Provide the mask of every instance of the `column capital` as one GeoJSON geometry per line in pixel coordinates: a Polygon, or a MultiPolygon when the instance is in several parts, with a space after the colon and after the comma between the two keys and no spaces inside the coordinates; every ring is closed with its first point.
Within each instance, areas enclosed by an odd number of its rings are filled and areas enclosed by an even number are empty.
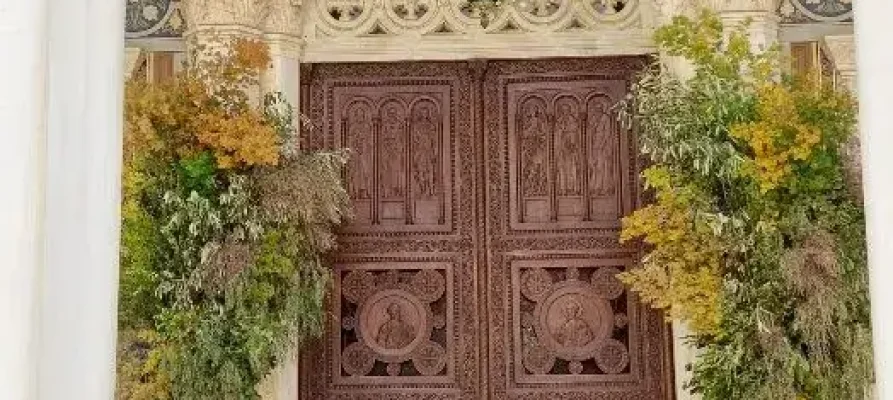
{"type": "Polygon", "coordinates": [[[261,29],[267,34],[290,35],[299,38],[302,32],[301,17],[302,0],[266,0],[268,3],[268,11],[262,23],[261,29]]]}
{"type": "Polygon", "coordinates": [[[256,35],[260,33],[261,25],[269,13],[271,0],[183,0],[181,7],[189,29],[184,36],[190,36],[199,32],[212,30],[224,34],[228,33],[256,35]]]}

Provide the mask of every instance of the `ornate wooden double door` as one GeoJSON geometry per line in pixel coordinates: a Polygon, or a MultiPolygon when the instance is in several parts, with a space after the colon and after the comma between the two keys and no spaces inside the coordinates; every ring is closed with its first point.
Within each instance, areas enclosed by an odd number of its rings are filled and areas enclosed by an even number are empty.
{"type": "Polygon", "coordinates": [[[637,165],[631,135],[619,127],[610,108],[626,94],[633,74],[645,64],[638,58],[315,65],[303,76],[305,110],[315,126],[305,137],[310,147],[344,147],[353,150],[346,177],[356,216],[341,234],[325,336],[302,354],[301,399],[575,399],[658,400],[670,397],[667,330],[661,316],[638,304],[614,276],[633,265],[638,249],[618,245],[619,220],[638,204],[637,165]]]}

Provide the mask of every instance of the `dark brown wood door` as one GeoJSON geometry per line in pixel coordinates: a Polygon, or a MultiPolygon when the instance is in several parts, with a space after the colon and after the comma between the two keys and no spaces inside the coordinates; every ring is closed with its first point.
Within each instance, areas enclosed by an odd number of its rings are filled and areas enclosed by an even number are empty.
{"type": "Polygon", "coordinates": [[[618,245],[619,220],[638,204],[637,165],[631,136],[616,124],[610,107],[626,94],[632,74],[644,65],[640,58],[315,65],[303,76],[305,110],[315,125],[305,136],[309,147],[347,147],[353,151],[346,177],[356,216],[341,232],[325,336],[302,355],[301,399],[666,399],[670,393],[667,330],[659,315],[639,305],[613,275],[632,266],[638,249],[618,245]]]}

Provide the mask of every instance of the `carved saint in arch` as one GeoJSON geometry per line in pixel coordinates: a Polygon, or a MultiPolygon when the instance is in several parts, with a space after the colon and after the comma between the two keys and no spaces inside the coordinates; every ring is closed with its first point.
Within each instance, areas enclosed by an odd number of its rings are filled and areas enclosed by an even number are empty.
{"type": "Polygon", "coordinates": [[[351,149],[353,153],[349,161],[349,180],[348,184],[350,195],[353,199],[362,200],[368,200],[372,198],[372,186],[374,169],[373,164],[373,127],[371,111],[367,105],[362,103],[354,103],[349,109],[347,115],[347,135],[346,139],[347,147],[351,149]]]}
{"type": "Polygon", "coordinates": [[[548,148],[549,126],[547,118],[545,102],[537,98],[528,98],[521,105],[520,130],[521,180],[522,193],[526,196],[544,196],[548,194],[548,158],[547,154],[548,148]]]}
{"type": "Polygon", "coordinates": [[[392,350],[398,350],[403,348],[410,344],[416,336],[415,328],[403,320],[403,311],[401,305],[396,302],[392,302],[386,307],[387,319],[380,327],[376,336],[376,341],[381,347],[392,350]]]}
{"type": "Polygon", "coordinates": [[[584,347],[594,339],[594,335],[592,330],[582,316],[583,308],[577,300],[573,300],[566,303],[561,311],[563,315],[564,321],[553,334],[556,341],[563,346],[572,347],[584,347]]]}
{"type": "Polygon", "coordinates": [[[617,175],[618,138],[614,128],[614,124],[604,99],[594,99],[589,102],[588,109],[588,136],[590,140],[590,175],[591,189],[596,196],[612,196],[616,194],[617,186],[617,175]]]}
{"type": "Polygon", "coordinates": [[[405,138],[406,112],[398,102],[386,102],[381,109],[381,137],[380,150],[381,154],[380,161],[380,186],[383,198],[400,198],[404,195],[405,187],[405,166],[404,162],[405,152],[405,138]]]}
{"type": "Polygon", "coordinates": [[[414,194],[417,198],[430,198],[438,195],[438,166],[440,161],[441,151],[439,145],[440,133],[438,127],[439,116],[435,105],[428,101],[423,101],[413,107],[411,128],[412,178],[414,194]]]}
{"type": "Polygon", "coordinates": [[[558,169],[557,174],[559,195],[581,195],[581,175],[580,171],[581,161],[581,152],[579,111],[576,99],[565,97],[556,101],[556,120],[555,137],[556,159],[558,169]]]}

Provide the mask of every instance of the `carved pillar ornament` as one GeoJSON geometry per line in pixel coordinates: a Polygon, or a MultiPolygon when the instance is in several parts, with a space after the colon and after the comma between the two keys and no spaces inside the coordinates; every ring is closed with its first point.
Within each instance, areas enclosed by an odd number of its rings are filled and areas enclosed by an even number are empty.
{"type": "Polygon", "coordinates": [[[270,0],[183,0],[183,11],[189,29],[184,36],[188,37],[208,31],[215,31],[220,34],[248,34],[256,36],[260,31],[261,23],[265,20],[270,9],[270,0]]]}
{"type": "Polygon", "coordinates": [[[780,0],[706,0],[709,6],[718,12],[726,28],[732,28],[750,18],[751,23],[749,29],[752,46],[758,50],[764,50],[776,43],[778,38],[779,20],[776,11],[780,5],[780,0]]]}

